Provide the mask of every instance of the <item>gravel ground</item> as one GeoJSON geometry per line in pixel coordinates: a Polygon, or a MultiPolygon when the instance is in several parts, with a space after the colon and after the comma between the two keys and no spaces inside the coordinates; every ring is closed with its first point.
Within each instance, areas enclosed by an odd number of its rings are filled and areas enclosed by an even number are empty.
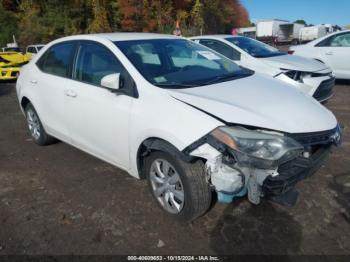
{"type": "Polygon", "coordinates": [[[17,103],[14,84],[0,84],[0,254],[191,254],[315,254],[350,255],[350,136],[347,128],[350,124],[350,82],[341,82],[336,85],[334,97],[327,105],[345,126],[342,147],[336,148],[325,166],[314,176],[298,184],[300,196],[295,208],[288,208],[266,201],[258,206],[251,205],[245,198],[229,205],[217,204],[204,216],[190,224],[180,225],[168,220],[151,197],[145,181],[136,180],[122,171],[66,144],[60,143],[45,147],[36,146],[29,137],[24,120],[17,103]]]}

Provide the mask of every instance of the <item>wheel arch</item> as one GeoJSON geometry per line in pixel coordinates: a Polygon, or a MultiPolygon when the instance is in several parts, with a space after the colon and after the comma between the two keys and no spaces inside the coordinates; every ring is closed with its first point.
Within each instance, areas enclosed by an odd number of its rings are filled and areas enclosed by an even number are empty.
{"type": "Polygon", "coordinates": [[[25,96],[24,95],[21,99],[21,102],[20,103],[23,111],[23,113],[25,109],[28,104],[32,102],[25,96]]]}
{"type": "Polygon", "coordinates": [[[315,58],[313,59],[321,63],[325,64],[326,63],[322,60],[318,58],[315,58]]]}
{"type": "Polygon", "coordinates": [[[143,179],[145,178],[145,174],[142,172],[144,164],[144,159],[150,154],[155,151],[161,151],[169,154],[186,162],[191,162],[198,157],[196,157],[188,155],[181,151],[172,144],[169,142],[163,139],[156,137],[151,137],[146,139],[142,142],[138,148],[137,153],[137,170],[140,178],[143,179]]]}

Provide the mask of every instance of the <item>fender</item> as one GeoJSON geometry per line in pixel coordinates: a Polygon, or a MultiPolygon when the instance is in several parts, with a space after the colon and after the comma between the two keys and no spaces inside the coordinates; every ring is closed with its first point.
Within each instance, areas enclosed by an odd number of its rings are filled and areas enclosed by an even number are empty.
{"type": "Polygon", "coordinates": [[[197,159],[197,157],[195,157],[180,151],[174,146],[168,142],[162,139],[156,138],[150,138],[146,140],[140,145],[140,146],[137,153],[137,168],[140,175],[140,179],[145,178],[145,174],[142,173],[143,161],[143,159],[149,155],[152,151],[160,151],[165,152],[176,158],[178,158],[185,162],[191,162],[195,159],[197,159]]]}

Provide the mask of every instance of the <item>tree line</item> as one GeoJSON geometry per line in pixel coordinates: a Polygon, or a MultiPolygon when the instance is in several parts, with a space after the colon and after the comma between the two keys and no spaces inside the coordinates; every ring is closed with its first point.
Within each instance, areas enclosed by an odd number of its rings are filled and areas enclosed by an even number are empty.
{"type": "Polygon", "coordinates": [[[0,7],[0,21],[2,28],[0,35],[0,42],[2,46],[11,41],[14,34],[21,45],[37,43],[45,43],[62,36],[86,33],[115,32],[119,31],[172,33],[178,20],[183,35],[187,36],[203,33],[207,34],[214,33],[229,33],[232,28],[246,26],[250,24],[248,13],[239,0],[2,0],[0,7]]]}

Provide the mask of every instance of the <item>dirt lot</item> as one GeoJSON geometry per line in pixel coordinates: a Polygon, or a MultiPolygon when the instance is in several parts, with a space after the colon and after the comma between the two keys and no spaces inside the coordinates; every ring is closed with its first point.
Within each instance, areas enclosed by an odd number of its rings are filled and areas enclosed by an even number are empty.
{"type": "Polygon", "coordinates": [[[23,117],[19,109],[13,84],[0,84],[0,254],[183,254],[350,254],[350,135],[347,127],[350,126],[350,82],[337,83],[335,96],[327,105],[345,126],[342,147],[335,149],[326,165],[314,176],[300,183],[297,187],[301,193],[297,205],[293,208],[287,208],[265,201],[260,206],[253,206],[245,198],[229,205],[218,204],[212,208],[208,214],[189,225],[179,225],[172,222],[159,210],[148,191],[145,181],[139,181],[129,176],[124,172],[76,149],[64,143],[59,143],[46,147],[38,147],[30,140],[23,117]]]}

